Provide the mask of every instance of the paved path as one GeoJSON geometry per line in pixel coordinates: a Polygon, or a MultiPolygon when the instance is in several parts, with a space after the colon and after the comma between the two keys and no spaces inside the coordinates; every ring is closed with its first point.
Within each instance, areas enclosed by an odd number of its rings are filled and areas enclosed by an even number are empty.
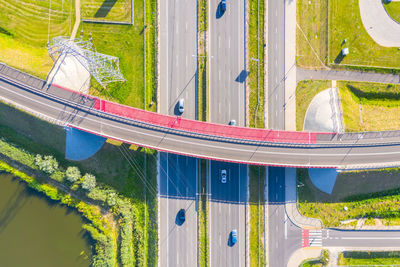
{"type": "Polygon", "coordinates": [[[367,72],[355,71],[350,71],[328,70],[309,70],[297,68],[297,81],[309,79],[322,80],[338,80],[361,81],[366,82],[389,83],[400,83],[400,75],[396,74],[387,74],[367,72]]]}
{"type": "Polygon", "coordinates": [[[361,19],[364,26],[368,33],[375,42],[382,46],[389,47],[400,47],[400,24],[393,20],[387,13],[383,5],[382,0],[360,0],[359,4],[361,19]]]}

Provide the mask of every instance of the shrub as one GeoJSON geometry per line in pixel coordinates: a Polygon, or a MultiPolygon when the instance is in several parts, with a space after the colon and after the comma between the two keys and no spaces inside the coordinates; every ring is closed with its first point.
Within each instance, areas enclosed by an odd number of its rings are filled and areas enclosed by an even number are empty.
{"type": "Polygon", "coordinates": [[[96,179],[94,175],[86,173],[83,177],[82,186],[82,188],[90,192],[91,191],[95,188],[96,184],[96,179]]]}
{"type": "Polygon", "coordinates": [[[69,182],[73,183],[77,181],[81,178],[81,174],[78,168],[76,167],[68,167],[66,171],[66,177],[69,182]]]}
{"type": "Polygon", "coordinates": [[[50,174],[54,173],[58,168],[58,163],[56,159],[52,156],[44,156],[44,158],[39,154],[37,154],[35,158],[35,165],[39,167],[40,170],[50,174]]]}
{"type": "Polygon", "coordinates": [[[108,194],[107,198],[106,202],[107,200],[107,205],[111,207],[115,205],[116,203],[116,193],[112,192],[108,194]]]}

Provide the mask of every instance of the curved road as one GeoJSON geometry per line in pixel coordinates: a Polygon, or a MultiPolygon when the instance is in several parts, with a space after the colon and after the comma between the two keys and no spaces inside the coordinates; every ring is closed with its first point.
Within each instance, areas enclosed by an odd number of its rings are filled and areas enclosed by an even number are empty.
{"type": "MultiPolygon", "coordinates": [[[[4,76],[0,76],[0,95],[2,100],[59,125],[68,125],[99,135],[163,151],[197,157],[242,163],[265,165],[298,166],[307,167],[356,168],[392,166],[399,166],[398,160],[400,156],[400,136],[398,132],[369,133],[365,135],[325,135],[321,136],[330,139],[324,141],[317,137],[317,144],[296,144],[264,142],[207,135],[173,129],[145,123],[135,120],[124,118],[98,111],[88,106],[88,99],[85,105],[78,102],[86,97],[70,93],[73,100],[65,99],[34,88],[13,80],[9,80],[4,76]],[[373,138],[366,137],[372,134],[373,138]]],[[[53,87],[49,91],[57,91],[53,87]]]]}
{"type": "Polygon", "coordinates": [[[361,18],[364,27],[373,40],[380,45],[386,47],[400,47],[400,24],[393,20],[387,13],[381,0],[363,0],[359,2],[359,6],[361,18]]]}

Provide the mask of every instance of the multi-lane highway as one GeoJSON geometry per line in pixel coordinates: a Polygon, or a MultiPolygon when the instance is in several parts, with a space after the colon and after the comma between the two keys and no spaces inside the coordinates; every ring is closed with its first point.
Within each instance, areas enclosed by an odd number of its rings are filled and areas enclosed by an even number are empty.
{"type": "MultiPolygon", "coordinates": [[[[247,75],[245,68],[245,28],[244,19],[245,1],[226,1],[226,12],[221,11],[221,0],[211,0],[209,4],[209,42],[210,70],[209,74],[210,92],[210,102],[209,109],[211,122],[223,124],[227,124],[234,119],[237,125],[245,126],[245,82],[247,75]]],[[[210,214],[209,218],[210,230],[210,266],[246,266],[246,226],[247,174],[247,166],[223,162],[210,161],[209,175],[210,189],[210,214]],[[236,228],[238,235],[238,243],[232,246],[229,245],[229,234],[236,228]],[[221,183],[221,170],[227,170],[227,184],[221,183]]]]}
{"type": "Polygon", "coordinates": [[[226,1],[226,12],[221,12],[220,6],[221,0],[210,0],[209,7],[209,44],[210,68],[209,76],[210,86],[210,105],[209,109],[211,122],[226,124],[231,120],[235,120],[238,125],[244,126],[245,122],[245,82],[247,75],[245,68],[245,27],[244,20],[245,0],[231,1],[226,1]]]}
{"type": "Polygon", "coordinates": [[[167,153],[160,153],[159,179],[160,197],[159,206],[160,204],[160,237],[160,257],[159,261],[161,266],[193,266],[197,261],[197,211],[196,204],[197,158],[185,157],[167,153]],[[178,212],[184,208],[186,218],[184,222],[180,221],[178,217],[178,212]]]}
{"type": "Polygon", "coordinates": [[[210,250],[211,266],[246,266],[246,217],[247,187],[247,165],[210,161],[209,177],[211,191],[210,198],[210,241],[210,250]],[[235,229],[237,230],[238,240],[236,244],[232,246],[229,244],[230,232],[235,229]],[[221,183],[221,171],[226,169],[227,175],[227,179],[226,183],[221,183]]]}
{"type": "MultiPolygon", "coordinates": [[[[196,119],[197,109],[196,103],[197,89],[197,8],[196,1],[185,0],[181,1],[174,0],[170,1],[160,1],[160,112],[167,115],[176,115],[191,119],[196,119]],[[179,99],[184,99],[184,113],[180,114],[177,105],[179,99]]],[[[160,242],[160,266],[194,266],[197,262],[197,207],[196,190],[198,170],[198,160],[194,158],[160,152],[159,176],[160,196],[159,200],[160,242]],[[180,209],[185,209],[185,222],[179,221],[177,215],[180,209]]]]}
{"type": "Polygon", "coordinates": [[[285,1],[271,1],[267,1],[268,22],[268,42],[267,46],[268,52],[268,91],[267,99],[268,103],[268,128],[284,130],[285,124],[285,112],[284,108],[285,98],[285,25],[285,1]]]}

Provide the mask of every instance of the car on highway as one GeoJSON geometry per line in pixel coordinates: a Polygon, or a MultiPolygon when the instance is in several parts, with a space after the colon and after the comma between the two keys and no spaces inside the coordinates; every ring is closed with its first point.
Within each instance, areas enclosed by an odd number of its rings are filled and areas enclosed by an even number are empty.
{"type": "Polygon", "coordinates": [[[220,7],[221,14],[222,12],[223,14],[226,10],[226,0],[221,0],[220,7]]]}
{"type": "Polygon", "coordinates": [[[235,229],[233,230],[232,231],[230,237],[231,244],[232,246],[237,243],[237,230],[235,229]]]}
{"type": "Polygon", "coordinates": [[[221,177],[221,183],[226,183],[227,179],[227,172],[224,168],[223,171],[222,169],[220,173],[221,177]]]}
{"type": "Polygon", "coordinates": [[[185,209],[180,209],[182,210],[179,210],[178,214],[177,218],[178,217],[180,224],[183,224],[185,221],[185,209]]]}
{"type": "Polygon", "coordinates": [[[236,125],[236,120],[230,120],[229,125],[234,126],[236,125]]]}
{"type": "Polygon", "coordinates": [[[180,100],[179,98],[178,105],[178,109],[181,114],[184,112],[184,100],[182,97],[180,100]]]}

